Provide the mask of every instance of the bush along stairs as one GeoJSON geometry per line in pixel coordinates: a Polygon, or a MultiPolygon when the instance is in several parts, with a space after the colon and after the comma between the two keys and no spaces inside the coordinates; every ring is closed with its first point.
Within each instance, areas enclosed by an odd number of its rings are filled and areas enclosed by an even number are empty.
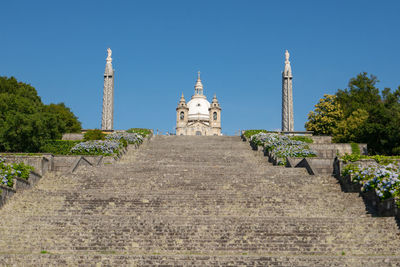
{"type": "Polygon", "coordinates": [[[31,189],[15,195],[0,211],[0,266],[23,266],[219,266],[400,266],[400,245],[399,230],[393,217],[371,217],[366,211],[363,201],[355,194],[343,193],[334,177],[319,175],[310,176],[304,168],[286,168],[282,166],[273,166],[238,137],[166,136],[157,136],[137,149],[129,149],[119,162],[98,167],[83,166],[73,173],[46,175],[31,189]]]}

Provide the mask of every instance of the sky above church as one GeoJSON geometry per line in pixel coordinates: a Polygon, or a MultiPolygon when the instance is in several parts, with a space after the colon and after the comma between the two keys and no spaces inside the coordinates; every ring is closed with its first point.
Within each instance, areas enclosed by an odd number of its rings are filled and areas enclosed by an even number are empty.
{"type": "Polygon", "coordinates": [[[200,70],[205,94],[210,102],[215,93],[222,107],[222,132],[231,135],[242,129],[281,129],[281,73],[283,69],[285,48],[289,50],[293,74],[294,122],[295,130],[303,130],[309,112],[324,94],[334,94],[338,88],[345,89],[350,79],[362,71],[376,75],[380,81],[378,88],[397,88],[400,84],[400,45],[400,1],[335,0],[329,1],[204,0],[88,1],[17,1],[3,1],[1,7],[0,76],[14,76],[20,81],[34,85],[45,104],[64,102],[79,118],[85,128],[101,128],[103,78],[108,46],[112,49],[113,64],[115,71],[115,96],[114,129],[141,127],[173,132],[176,124],[176,107],[183,91],[187,102],[193,94],[198,70],[200,70]]]}

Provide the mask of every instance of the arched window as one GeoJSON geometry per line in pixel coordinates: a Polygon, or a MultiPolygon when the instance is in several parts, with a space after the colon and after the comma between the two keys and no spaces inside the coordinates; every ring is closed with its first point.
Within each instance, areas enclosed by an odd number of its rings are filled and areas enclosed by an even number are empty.
{"type": "Polygon", "coordinates": [[[217,112],[214,112],[213,115],[213,120],[217,120],[217,112]]]}
{"type": "Polygon", "coordinates": [[[185,115],[183,111],[181,111],[180,114],[180,120],[184,120],[185,115]]]}

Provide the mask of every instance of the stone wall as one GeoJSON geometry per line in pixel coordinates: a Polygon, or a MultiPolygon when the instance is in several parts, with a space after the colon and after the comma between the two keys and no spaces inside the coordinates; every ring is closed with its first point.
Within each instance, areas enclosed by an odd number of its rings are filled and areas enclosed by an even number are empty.
{"type": "MultiPolygon", "coordinates": [[[[316,151],[318,156],[323,157],[335,157],[337,152],[340,155],[348,154],[352,154],[352,151],[351,144],[339,143],[328,144],[324,143],[312,143],[314,144],[309,144],[309,146],[312,150],[316,151]]],[[[358,144],[362,155],[367,155],[367,144],[358,144]]]]}
{"type": "Polygon", "coordinates": [[[27,189],[32,187],[42,176],[34,172],[31,172],[27,180],[17,177],[14,179],[14,183],[12,188],[5,185],[0,185],[0,207],[4,205],[15,193],[20,192],[27,189]]]}
{"type": "Polygon", "coordinates": [[[65,133],[67,134],[63,134],[62,139],[63,140],[71,140],[76,141],[83,140],[83,135],[85,134],[79,133],[65,133]]]}
{"type": "MultiPolygon", "coordinates": [[[[2,156],[7,163],[18,163],[22,162],[34,167],[34,171],[31,171],[28,180],[16,177],[14,181],[13,189],[4,185],[0,185],[0,207],[5,204],[10,197],[17,192],[30,188],[38,182],[44,174],[50,171],[63,172],[75,172],[80,166],[96,166],[113,163],[118,160],[127,152],[128,148],[123,148],[117,156],[95,156],[67,155],[53,156],[52,154],[38,155],[30,155],[32,156],[11,154],[2,156]]],[[[139,145],[128,145],[129,148],[133,149],[137,149],[139,145]]],[[[145,138],[144,142],[149,142],[152,136],[152,135],[145,138]]]]}
{"type": "Polygon", "coordinates": [[[23,163],[34,167],[34,171],[41,175],[43,175],[47,172],[53,170],[52,161],[53,155],[51,154],[35,155],[30,156],[14,154],[6,155],[8,154],[3,154],[2,158],[4,158],[6,163],[23,163]]]}
{"type": "Polygon", "coordinates": [[[332,137],[330,136],[311,136],[309,137],[313,140],[313,144],[331,144],[332,142],[332,137]]]}

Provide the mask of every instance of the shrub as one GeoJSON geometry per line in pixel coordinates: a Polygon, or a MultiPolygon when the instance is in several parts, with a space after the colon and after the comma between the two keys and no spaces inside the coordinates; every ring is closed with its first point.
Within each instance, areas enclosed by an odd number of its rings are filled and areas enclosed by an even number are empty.
{"type": "Polygon", "coordinates": [[[260,130],[254,129],[252,130],[245,130],[243,134],[242,135],[247,138],[251,138],[253,135],[261,133],[267,133],[267,131],[266,130],[258,129],[260,130]]]}
{"type": "Polygon", "coordinates": [[[358,161],[362,159],[372,159],[376,161],[378,163],[383,165],[387,165],[391,163],[395,163],[398,160],[400,160],[400,156],[392,156],[376,155],[372,156],[352,154],[346,154],[339,159],[343,160],[345,163],[350,162],[354,162],[358,161]]]}
{"type": "Polygon", "coordinates": [[[396,147],[392,149],[392,154],[395,155],[400,155],[400,147],[396,147]]]}
{"type": "Polygon", "coordinates": [[[66,155],[70,154],[70,150],[76,145],[82,141],[59,140],[47,140],[41,148],[40,151],[44,153],[51,153],[57,155],[66,155]]]}
{"type": "Polygon", "coordinates": [[[134,133],[139,134],[143,137],[146,137],[152,134],[152,131],[150,129],[138,128],[131,128],[126,131],[128,133],[134,133]]]}
{"type": "Polygon", "coordinates": [[[104,140],[106,135],[100,130],[99,129],[95,129],[93,130],[88,130],[84,135],[84,141],[97,140],[104,140]]]}
{"type": "Polygon", "coordinates": [[[15,177],[19,177],[24,179],[28,179],[29,177],[30,171],[33,170],[33,167],[25,164],[23,163],[13,163],[7,164],[4,159],[0,157],[0,184],[3,184],[12,187],[14,183],[14,179],[15,177]]]}
{"type": "Polygon", "coordinates": [[[374,190],[377,196],[382,200],[384,200],[392,197],[396,197],[400,196],[400,181],[399,177],[400,173],[400,165],[391,163],[387,165],[382,165],[375,163],[363,168],[359,166],[355,167],[347,172],[352,173],[352,182],[362,185],[361,189],[364,193],[373,190],[374,190]]]}
{"type": "Polygon", "coordinates": [[[313,143],[313,139],[307,136],[290,136],[292,137],[288,137],[292,140],[300,141],[306,143],[313,143]]]}
{"type": "MultiPolygon", "coordinates": [[[[262,145],[264,147],[265,151],[269,151],[275,154],[278,158],[295,157],[312,157],[317,156],[315,152],[309,149],[308,145],[305,142],[291,139],[291,138],[285,135],[274,133],[266,133],[260,132],[260,133],[253,135],[250,140],[250,143],[254,146],[262,145]]],[[[285,161],[281,164],[285,165],[285,161]]]]}
{"type": "Polygon", "coordinates": [[[113,154],[118,153],[119,149],[124,145],[121,142],[113,140],[92,140],[90,141],[82,142],[75,145],[70,151],[72,154],[83,155],[101,155],[108,156],[113,154]]]}
{"type": "Polygon", "coordinates": [[[342,175],[343,177],[347,175],[355,173],[357,171],[359,171],[359,166],[355,164],[349,164],[345,166],[342,171],[342,175]]]}
{"type": "Polygon", "coordinates": [[[129,144],[139,144],[143,142],[143,136],[137,133],[120,132],[116,132],[106,136],[106,140],[111,140],[122,141],[122,140],[129,144]]]}

